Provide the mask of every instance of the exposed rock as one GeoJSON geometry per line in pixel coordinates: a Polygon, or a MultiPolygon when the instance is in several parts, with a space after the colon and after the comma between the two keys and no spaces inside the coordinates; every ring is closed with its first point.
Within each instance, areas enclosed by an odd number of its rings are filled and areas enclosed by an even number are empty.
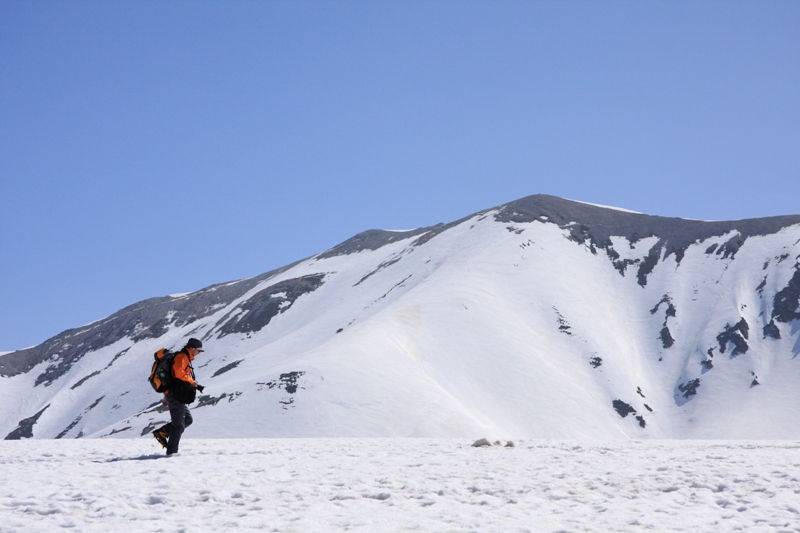
{"type": "Polygon", "coordinates": [[[700,385],[700,379],[696,378],[685,383],[678,385],[678,390],[683,393],[683,398],[687,399],[692,396],[697,394],[697,390],[700,385]]]}
{"type": "Polygon", "coordinates": [[[748,351],[749,347],[746,341],[749,337],[749,325],[743,317],[735,326],[726,325],[725,330],[717,336],[720,352],[725,354],[728,343],[732,343],[735,347],[731,353],[731,358],[735,357],[748,351]]]}
{"type": "Polygon", "coordinates": [[[668,349],[674,345],[675,341],[670,332],[669,328],[665,325],[660,332],[660,340],[661,338],[663,348],[668,349]]]}
{"type": "Polygon", "coordinates": [[[630,405],[625,402],[621,400],[617,399],[612,402],[612,405],[616,412],[623,418],[627,417],[629,413],[630,414],[636,414],[637,411],[630,405]]]}
{"type": "Polygon", "coordinates": [[[486,447],[491,446],[491,442],[487,439],[486,438],[482,438],[480,439],[475,441],[472,445],[472,447],[486,447]]]}
{"type": "Polygon", "coordinates": [[[743,244],[746,238],[740,235],[736,235],[730,239],[719,247],[716,252],[716,256],[722,254],[722,259],[734,258],[736,254],[743,244]]]}
{"type": "MultiPolygon", "coordinates": [[[[0,356],[0,375],[10,377],[29,371],[42,362],[51,361],[47,368],[35,381],[35,385],[48,386],[63,375],[87,353],[98,350],[127,337],[138,340],[159,336],[167,322],[179,326],[187,324],[212,314],[222,305],[226,305],[240,297],[259,283],[295,266],[297,262],[247,280],[214,285],[186,296],[153,298],[131,305],[104,319],[83,327],[67,330],[37,346],[0,356]]],[[[114,359],[125,353],[124,349],[114,359]]]]}
{"type": "Polygon", "coordinates": [[[389,260],[382,263],[374,270],[370,272],[360,279],[354,286],[354,287],[359,285],[373,275],[386,268],[398,262],[402,259],[402,255],[389,260]]]}
{"type": "Polygon", "coordinates": [[[243,360],[238,360],[222,367],[215,372],[211,377],[212,378],[216,377],[229,371],[232,370],[238,366],[243,360]]]}
{"type": "Polygon", "coordinates": [[[218,397],[213,397],[209,395],[203,395],[198,398],[198,404],[194,407],[197,408],[208,406],[214,406],[222,400],[227,398],[228,402],[231,402],[238,398],[242,393],[237,391],[231,394],[227,393],[223,393],[218,397]]]}
{"type": "Polygon", "coordinates": [[[95,371],[86,376],[82,378],[71,387],[69,389],[73,390],[82,385],[88,380],[93,377],[98,375],[102,372],[100,371],[95,371]]]}
{"type": "Polygon", "coordinates": [[[276,380],[264,383],[260,382],[256,384],[265,386],[269,389],[277,388],[285,390],[288,394],[294,394],[298,389],[298,379],[306,373],[302,371],[294,371],[292,372],[281,374],[278,380],[276,380]]]}
{"type": "Polygon", "coordinates": [[[300,296],[312,292],[320,287],[324,282],[325,274],[321,273],[282,281],[260,291],[246,301],[238,305],[226,314],[217,324],[223,324],[218,330],[217,339],[233,333],[251,333],[258,332],[268,324],[275,316],[288,310],[300,296]]]}
{"type": "Polygon", "coordinates": [[[763,331],[763,338],[765,339],[769,337],[776,340],[780,340],[781,336],[780,331],[778,327],[775,323],[773,318],[768,324],[764,326],[763,331]]]}
{"type": "Polygon", "coordinates": [[[767,282],[767,276],[765,276],[761,283],[757,286],[756,291],[757,292],[760,294],[762,294],[767,282]]]}
{"type": "Polygon", "coordinates": [[[571,327],[564,317],[561,314],[557,308],[553,307],[553,309],[557,316],[557,321],[559,325],[558,327],[559,331],[569,336],[573,335],[571,331],[570,332],[571,327]]]}
{"type": "Polygon", "coordinates": [[[37,413],[30,417],[20,421],[17,428],[6,436],[4,440],[19,440],[23,438],[33,438],[33,427],[41,416],[51,404],[48,404],[37,413]]]}
{"type": "Polygon", "coordinates": [[[434,230],[443,224],[436,226],[401,232],[378,230],[368,230],[360,233],[325,252],[317,256],[318,259],[323,259],[356,253],[365,250],[376,250],[388,244],[429,232],[434,230]]]}
{"type": "Polygon", "coordinates": [[[718,252],[724,258],[732,258],[747,239],[753,236],[774,234],[787,226],[800,223],[800,215],[772,217],[734,221],[723,221],[713,222],[654,216],[606,208],[545,195],[533,195],[498,207],[495,219],[506,224],[530,222],[552,223],[570,231],[570,239],[594,249],[608,249],[611,245],[610,236],[623,236],[633,243],[645,238],[656,236],[660,239],[650,250],[646,258],[639,265],[637,276],[640,285],[645,286],[649,275],[659,261],[675,254],[676,262],[680,263],[687,248],[693,244],[727,234],[735,234],[721,246],[712,246],[706,253],[718,252]]]}
{"type": "Polygon", "coordinates": [[[667,309],[665,313],[665,317],[676,317],[676,309],[672,302],[672,298],[668,295],[664,295],[662,299],[658,303],[655,307],[650,310],[650,314],[653,315],[657,312],[661,305],[662,304],[667,304],[667,309]]]}
{"type": "Polygon", "coordinates": [[[800,268],[797,269],[787,286],[775,295],[773,306],[772,318],[778,322],[787,323],[796,320],[800,320],[800,268]]]}

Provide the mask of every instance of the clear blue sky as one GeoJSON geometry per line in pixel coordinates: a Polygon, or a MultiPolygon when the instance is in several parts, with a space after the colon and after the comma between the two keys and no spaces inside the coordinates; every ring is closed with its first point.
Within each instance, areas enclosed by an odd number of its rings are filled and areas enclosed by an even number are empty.
{"type": "Polygon", "coordinates": [[[648,2],[329,1],[319,2],[24,2],[0,0],[0,350],[20,349],[104,316],[145,298],[200,289],[214,283],[252,276],[322,251],[368,228],[404,229],[451,221],[476,211],[538,192],[668,216],[707,219],[735,219],[800,213],[800,1],[648,2]]]}

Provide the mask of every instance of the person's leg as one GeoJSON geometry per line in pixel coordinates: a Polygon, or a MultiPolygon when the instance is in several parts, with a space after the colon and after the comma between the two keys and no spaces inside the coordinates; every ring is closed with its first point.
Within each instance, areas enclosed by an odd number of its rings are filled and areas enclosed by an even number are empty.
{"type": "Polygon", "coordinates": [[[166,396],[171,418],[171,422],[166,426],[169,430],[169,435],[166,455],[177,453],[181,437],[186,425],[187,414],[191,421],[191,415],[188,415],[188,410],[185,405],[176,399],[169,393],[166,396]]]}

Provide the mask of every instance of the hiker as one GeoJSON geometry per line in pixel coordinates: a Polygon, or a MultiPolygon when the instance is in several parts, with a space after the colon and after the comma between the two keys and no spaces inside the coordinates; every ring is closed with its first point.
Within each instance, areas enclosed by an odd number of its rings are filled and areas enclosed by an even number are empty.
{"type": "Polygon", "coordinates": [[[183,431],[194,422],[186,404],[194,402],[196,391],[203,392],[204,387],[197,383],[191,363],[199,353],[203,352],[201,341],[195,338],[190,338],[184,347],[174,357],[172,365],[172,381],[161,403],[169,409],[171,421],[153,432],[153,436],[166,450],[166,455],[172,455],[178,452],[179,444],[183,431]]]}

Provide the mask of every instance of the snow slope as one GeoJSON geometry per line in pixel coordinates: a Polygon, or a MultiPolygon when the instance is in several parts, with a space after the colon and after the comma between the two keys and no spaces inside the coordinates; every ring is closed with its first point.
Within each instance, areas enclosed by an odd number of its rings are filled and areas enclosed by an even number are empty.
{"type": "Polygon", "coordinates": [[[358,531],[374,533],[393,531],[460,532],[637,532],[641,531],[732,532],[800,532],[800,446],[784,441],[619,441],[597,444],[575,441],[518,440],[515,447],[472,448],[468,441],[441,439],[186,439],[178,456],[153,455],[157,445],[152,439],[7,442],[0,444],[0,530],[4,533],[36,533],[66,529],[79,532],[135,531],[230,531],[321,532],[358,531]]]}
{"type": "Polygon", "coordinates": [[[488,434],[501,438],[611,439],[670,438],[727,439],[800,439],[800,271],[800,216],[730,222],[704,222],[656,217],[538,195],[487,210],[446,225],[399,232],[367,231],[324,253],[252,279],[218,285],[196,292],[137,303],[102,321],[62,333],[36,348],[0,356],[0,432],[10,438],[134,437],[147,434],[168,418],[145,379],[155,350],[164,346],[178,349],[189,336],[202,337],[207,349],[194,364],[205,393],[194,406],[196,422],[187,435],[206,437],[472,437],[488,434]]]}

